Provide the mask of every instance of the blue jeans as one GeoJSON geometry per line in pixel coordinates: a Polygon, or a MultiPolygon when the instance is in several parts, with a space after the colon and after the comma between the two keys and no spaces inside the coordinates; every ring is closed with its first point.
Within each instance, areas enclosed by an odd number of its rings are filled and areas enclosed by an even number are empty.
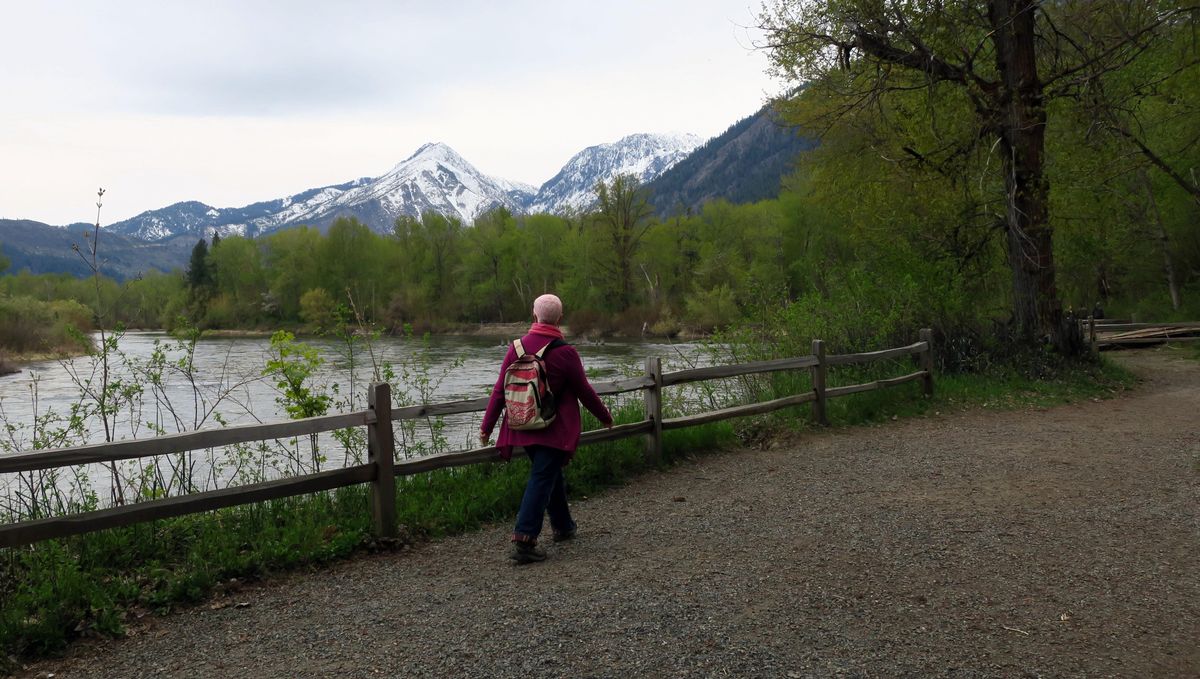
{"type": "Polygon", "coordinates": [[[557,532],[566,532],[575,529],[576,525],[571,516],[567,502],[562,466],[567,455],[562,451],[544,446],[533,445],[524,447],[531,461],[531,470],[519,512],[513,537],[514,541],[535,542],[542,527],[544,513],[548,512],[552,529],[557,532]]]}

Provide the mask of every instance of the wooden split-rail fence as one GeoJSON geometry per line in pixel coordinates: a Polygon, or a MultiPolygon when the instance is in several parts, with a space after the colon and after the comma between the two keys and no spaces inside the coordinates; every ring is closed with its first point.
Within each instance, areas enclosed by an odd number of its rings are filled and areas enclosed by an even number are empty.
{"type": "MultiPolygon", "coordinates": [[[[486,409],[489,398],[392,408],[389,384],[379,382],[369,387],[368,410],[296,420],[213,429],[141,439],[57,449],[30,451],[0,457],[0,474],[28,472],[86,464],[107,463],[273,439],[292,438],[364,425],[368,431],[368,457],[365,464],[223,489],[133,503],[99,510],[0,525],[0,548],[9,548],[78,534],[367,483],[374,535],[383,538],[396,536],[395,477],[500,460],[496,446],[426,456],[400,462],[394,460],[393,421],[476,412],[486,409]]],[[[663,431],[774,411],[810,402],[814,420],[827,425],[826,404],[829,399],[921,380],[925,395],[933,394],[932,332],[922,329],[918,343],[874,352],[838,355],[826,354],[822,340],[813,340],[812,355],[662,373],[660,358],[647,358],[643,376],[594,385],[598,394],[609,395],[638,391],[644,394],[645,418],[640,421],[582,433],[581,446],[637,436],[644,436],[648,462],[661,461],[663,431]],[[790,370],[810,370],[813,389],[796,395],[674,418],[662,417],[663,388],[692,382],[790,370]],[[917,356],[919,370],[899,377],[840,387],[827,387],[827,368],[912,356],[917,356]]]]}

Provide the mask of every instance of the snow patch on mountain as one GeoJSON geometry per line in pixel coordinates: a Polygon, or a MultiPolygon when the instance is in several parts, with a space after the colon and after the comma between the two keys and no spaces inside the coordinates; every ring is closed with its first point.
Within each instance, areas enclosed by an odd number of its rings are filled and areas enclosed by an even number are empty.
{"type": "Polygon", "coordinates": [[[647,183],[684,158],[702,143],[702,139],[695,134],[649,134],[644,133],[626,136],[616,142],[589,147],[572,157],[557,175],[541,186],[529,207],[528,212],[549,212],[580,211],[588,208],[596,201],[595,188],[600,181],[608,181],[620,174],[632,175],[641,183],[647,183]]]}

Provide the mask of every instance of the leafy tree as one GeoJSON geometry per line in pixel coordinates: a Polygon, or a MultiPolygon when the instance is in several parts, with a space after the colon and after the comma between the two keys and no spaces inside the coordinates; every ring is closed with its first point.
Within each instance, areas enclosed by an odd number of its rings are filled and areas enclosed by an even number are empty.
{"type": "Polygon", "coordinates": [[[244,322],[252,322],[260,317],[262,298],[266,290],[265,276],[261,264],[259,243],[246,238],[235,236],[220,240],[215,240],[208,257],[210,270],[214,277],[215,288],[221,294],[230,297],[233,314],[244,322]]]}
{"type": "Polygon", "coordinates": [[[299,302],[304,292],[319,285],[318,253],[322,239],[320,232],[310,227],[299,227],[276,232],[257,240],[263,244],[262,260],[267,279],[268,292],[275,303],[280,317],[286,319],[299,319],[299,302]]]}
{"type": "MultiPolygon", "coordinates": [[[[463,261],[463,272],[467,287],[466,296],[479,318],[504,322],[508,308],[506,292],[510,287],[509,281],[515,268],[523,264],[516,248],[516,221],[507,209],[501,207],[477,217],[472,228],[466,231],[463,261]]],[[[528,258],[535,258],[537,253],[525,253],[528,258]]]]}
{"type": "Polygon", "coordinates": [[[314,330],[318,332],[328,330],[330,325],[334,318],[334,312],[337,305],[331,295],[324,288],[315,288],[307,291],[300,297],[300,318],[314,330]]]}
{"type": "Polygon", "coordinates": [[[317,259],[320,270],[321,285],[337,299],[347,304],[351,299],[357,302],[371,297],[372,285],[376,280],[379,268],[377,262],[380,251],[378,245],[379,237],[365,225],[353,218],[339,218],[333,224],[319,246],[317,259]]]}
{"type": "MultiPolygon", "coordinates": [[[[942,1],[861,0],[815,3],[798,0],[777,0],[760,15],[775,73],[797,83],[807,82],[834,101],[833,115],[872,108],[908,91],[924,88],[932,102],[955,96],[972,112],[975,134],[927,148],[908,147],[905,152],[920,162],[934,163],[940,154],[953,161],[979,141],[996,148],[1002,173],[1008,264],[1012,281],[1012,308],[1020,336],[1027,341],[1048,334],[1062,350],[1074,350],[1069,324],[1063,323],[1055,276],[1045,151],[1048,100],[1084,95],[1096,75],[1121,68],[1137,58],[1160,35],[1193,9],[1155,0],[1126,3],[1042,3],[1035,0],[942,1]]],[[[938,109],[930,105],[923,116],[934,128],[942,121],[938,109]]]]}
{"type": "Polygon", "coordinates": [[[608,182],[601,181],[596,185],[597,211],[594,216],[594,223],[609,249],[604,260],[614,285],[613,289],[617,310],[625,310],[631,306],[633,299],[635,257],[642,240],[653,221],[654,210],[648,201],[648,194],[632,175],[618,175],[608,182]]]}
{"type": "Polygon", "coordinates": [[[403,281],[397,293],[399,298],[393,300],[393,307],[400,313],[412,316],[420,314],[432,321],[435,308],[440,318],[453,317],[462,306],[455,295],[456,289],[453,278],[461,261],[464,228],[460,220],[427,211],[419,219],[408,216],[398,218],[393,228],[397,242],[403,281]]]}

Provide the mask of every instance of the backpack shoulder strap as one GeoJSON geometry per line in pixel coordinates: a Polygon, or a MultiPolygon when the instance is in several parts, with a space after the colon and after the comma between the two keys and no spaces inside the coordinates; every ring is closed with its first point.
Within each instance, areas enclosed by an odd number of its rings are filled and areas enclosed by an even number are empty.
{"type": "Polygon", "coordinates": [[[523,357],[526,353],[520,338],[514,340],[512,344],[517,358],[523,357]]]}
{"type": "Polygon", "coordinates": [[[561,346],[566,346],[569,344],[560,338],[555,338],[535,354],[539,358],[543,358],[544,354],[548,353],[552,349],[561,346]]]}

